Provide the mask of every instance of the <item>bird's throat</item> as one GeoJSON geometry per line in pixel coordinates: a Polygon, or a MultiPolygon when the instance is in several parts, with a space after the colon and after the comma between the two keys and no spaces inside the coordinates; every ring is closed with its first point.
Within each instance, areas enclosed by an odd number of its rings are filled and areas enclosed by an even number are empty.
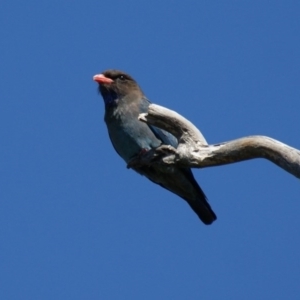
{"type": "Polygon", "coordinates": [[[102,91],[101,93],[104,100],[106,106],[116,106],[118,102],[118,97],[117,93],[110,91],[102,91]]]}

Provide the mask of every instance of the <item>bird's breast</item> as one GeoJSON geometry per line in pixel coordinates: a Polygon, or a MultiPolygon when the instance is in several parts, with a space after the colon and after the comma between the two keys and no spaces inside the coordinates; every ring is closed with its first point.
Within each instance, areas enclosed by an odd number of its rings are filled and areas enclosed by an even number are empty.
{"type": "Polygon", "coordinates": [[[111,110],[107,110],[105,114],[105,120],[108,130],[109,136],[114,147],[118,154],[127,162],[133,157],[138,154],[144,149],[148,150],[152,148],[157,147],[161,144],[161,141],[155,137],[155,136],[148,126],[148,125],[138,120],[139,113],[132,110],[115,108],[111,110]]]}

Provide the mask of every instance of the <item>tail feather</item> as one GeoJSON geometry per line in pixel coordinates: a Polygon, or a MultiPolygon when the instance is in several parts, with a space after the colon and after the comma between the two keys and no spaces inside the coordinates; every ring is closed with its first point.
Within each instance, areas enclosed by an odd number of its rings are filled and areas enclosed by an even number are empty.
{"type": "Polygon", "coordinates": [[[213,223],[217,218],[217,217],[211,208],[209,204],[206,200],[207,199],[202,199],[194,201],[195,200],[189,200],[185,199],[190,206],[204,224],[209,225],[213,223]]]}
{"type": "Polygon", "coordinates": [[[193,188],[191,190],[190,197],[182,197],[190,206],[204,224],[209,225],[213,223],[217,218],[217,217],[211,207],[207,200],[207,198],[205,194],[195,179],[191,170],[192,169],[181,169],[184,173],[189,182],[191,183],[193,188]]]}

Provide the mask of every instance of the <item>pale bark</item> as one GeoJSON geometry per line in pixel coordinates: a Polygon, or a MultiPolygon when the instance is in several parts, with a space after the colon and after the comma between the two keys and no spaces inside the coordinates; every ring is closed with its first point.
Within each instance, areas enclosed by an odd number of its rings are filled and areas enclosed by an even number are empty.
{"type": "Polygon", "coordinates": [[[166,108],[157,105],[151,104],[147,114],[141,114],[139,118],[140,120],[165,130],[173,134],[178,140],[179,144],[177,149],[170,146],[163,145],[133,159],[128,165],[129,168],[136,165],[171,164],[176,164],[187,167],[200,168],[228,164],[256,158],[264,158],[269,160],[300,179],[300,151],[271,138],[264,136],[252,136],[240,138],[235,140],[212,145],[208,145],[205,139],[199,130],[189,121],[177,113],[166,108]]]}

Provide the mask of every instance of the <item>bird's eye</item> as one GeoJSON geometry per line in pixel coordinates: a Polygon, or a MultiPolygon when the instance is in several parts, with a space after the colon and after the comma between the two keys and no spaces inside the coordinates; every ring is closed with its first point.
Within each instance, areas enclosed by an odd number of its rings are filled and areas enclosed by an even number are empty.
{"type": "Polygon", "coordinates": [[[124,75],[120,75],[119,78],[121,80],[125,80],[125,76],[124,75]]]}

